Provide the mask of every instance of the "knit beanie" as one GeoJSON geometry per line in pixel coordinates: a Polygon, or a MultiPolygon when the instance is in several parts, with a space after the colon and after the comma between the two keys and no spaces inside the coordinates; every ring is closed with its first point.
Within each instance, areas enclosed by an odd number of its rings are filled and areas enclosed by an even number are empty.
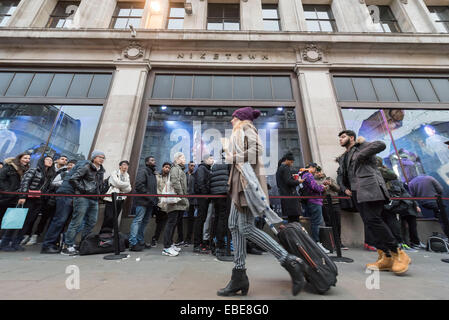
{"type": "Polygon", "coordinates": [[[94,150],[91,155],[91,160],[95,159],[96,157],[101,156],[105,157],[105,155],[102,151],[96,150],[94,150]]]}
{"type": "Polygon", "coordinates": [[[253,121],[259,117],[261,113],[259,110],[256,110],[251,107],[245,107],[243,108],[237,109],[232,115],[232,117],[236,117],[242,121],[247,120],[253,121]]]}

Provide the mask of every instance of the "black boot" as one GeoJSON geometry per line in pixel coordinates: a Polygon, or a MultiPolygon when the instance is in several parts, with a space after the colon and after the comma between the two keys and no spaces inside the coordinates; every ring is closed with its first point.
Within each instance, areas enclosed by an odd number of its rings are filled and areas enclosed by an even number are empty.
{"type": "Polygon", "coordinates": [[[242,296],[245,296],[247,294],[249,287],[249,283],[248,278],[246,274],[246,269],[233,269],[232,272],[232,276],[230,281],[226,287],[222,289],[220,289],[217,293],[218,296],[231,296],[236,295],[237,291],[241,291],[242,296]]]}
{"type": "Polygon", "coordinates": [[[305,266],[303,261],[299,258],[295,256],[289,254],[281,265],[288,271],[291,277],[292,281],[292,294],[295,296],[301,291],[305,283],[305,279],[303,273],[305,266]]]}

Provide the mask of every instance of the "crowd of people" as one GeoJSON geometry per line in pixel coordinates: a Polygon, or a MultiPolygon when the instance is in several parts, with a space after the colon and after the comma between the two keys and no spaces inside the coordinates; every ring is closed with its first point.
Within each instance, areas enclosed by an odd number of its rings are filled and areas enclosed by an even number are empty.
{"type": "MultiPolygon", "coordinates": [[[[292,277],[294,295],[298,293],[303,282],[302,273],[304,266],[264,232],[258,205],[247,200],[268,197],[268,187],[260,159],[262,144],[252,121],[260,115],[260,111],[247,107],[233,113],[233,132],[230,149],[222,149],[222,163],[216,163],[210,154],[203,156],[201,163],[188,162],[184,154],[176,152],[170,162],[163,162],[159,173],[155,156],[145,157],[145,166],[138,170],[133,189],[128,172],[130,162],[123,160],[105,180],[105,154],[97,150],[93,151],[89,160],[74,161],[62,155],[55,159],[44,154],[34,168],[30,168],[30,154],[22,153],[0,164],[0,191],[30,193],[26,195],[0,194],[0,221],[8,208],[22,207],[29,208],[22,230],[3,230],[0,247],[4,251],[23,251],[25,245],[34,245],[44,232],[41,254],[79,255],[76,239],[80,235],[82,240],[89,235],[97,224],[99,208],[98,194],[124,194],[133,192],[143,195],[171,194],[176,195],[196,195],[196,197],[169,197],[145,196],[133,198],[134,217],[131,224],[128,238],[130,251],[140,251],[157,246],[162,237],[163,247],[162,254],[171,257],[178,256],[183,247],[193,246],[193,253],[213,253],[220,261],[234,261],[233,277],[227,287],[220,290],[218,295],[229,295],[241,290],[245,295],[248,288],[245,265],[246,252],[260,254],[264,251],[272,253],[292,277]],[[249,150],[256,153],[255,162],[251,164],[253,174],[259,188],[255,191],[248,188],[248,168],[236,160],[239,156],[248,157],[249,150]],[[150,241],[145,243],[145,232],[151,217],[155,217],[155,229],[150,241]],[[188,229],[184,231],[184,216],[188,229]],[[214,199],[209,195],[223,195],[214,199]],[[233,255],[228,254],[233,245],[233,255]]],[[[419,238],[416,220],[422,206],[440,213],[435,201],[390,200],[390,197],[433,196],[442,192],[442,188],[436,180],[423,175],[415,178],[406,186],[393,171],[384,166],[380,157],[375,156],[386,148],[382,141],[366,142],[349,129],[339,133],[340,144],[346,151],[336,160],[339,164],[337,181],[327,176],[317,163],[310,163],[298,172],[293,172],[295,159],[292,153],[285,154],[279,162],[276,179],[280,196],[304,195],[308,196],[343,195],[351,197],[351,204],[361,215],[365,228],[365,248],[379,252],[378,260],[366,266],[401,274],[407,271],[410,259],[404,250],[422,249],[423,245],[419,238]],[[408,243],[404,234],[405,228],[409,230],[408,243]]],[[[341,240],[341,226],[340,211],[347,208],[334,197],[331,204],[321,198],[297,199],[281,199],[282,216],[289,222],[300,221],[301,215],[310,218],[311,236],[322,250],[328,253],[320,241],[320,226],[336,223],[334,227],[341,240]],[[331,209],[337,219],[331,219],[331,209]]],[[[112,233],[114,223],[112,197],[104,197],[105,209],[100,233],[112,233]]],[[[126,195],[117,197],[117,213],[123,211],[126,195]]],[[[348,248],[340,243],[342,249],[348,248]]]]}

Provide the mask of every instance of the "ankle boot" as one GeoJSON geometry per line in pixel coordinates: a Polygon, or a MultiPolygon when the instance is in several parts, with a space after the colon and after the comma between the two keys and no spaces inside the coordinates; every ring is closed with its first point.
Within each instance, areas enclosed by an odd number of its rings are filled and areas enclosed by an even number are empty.
{"type": "Polygon", "coordinates": [[[377,249],[378,255],[378,259],[375,263],[371,263],[366,265],[366,268],[370,270],[389,271],[391,271],[393,264],[393,259],[391,256],[389,257],[381,250],[377,249]]]}
{"type": "Polygon", "coordinates": [[[405,273],[408,269],[409,263],[410,265],[411,260],[407,254],[402,250],[397,248],[397,252],[392,252],[393,261],[392,270],[396,275],[401,275],[405,273]]]}
{"type": "Polygon", "coordinates": [[[249,282],[248,278],[246,274],[246,269],[233,269],[232,272],[232,276],[230,281],[226,287],[222,289],[220,289],[217,293],[218,296],[231,296],[236,295],[238,291],[241,291],[242,296],[246,296],[249,289],[249,282]]]}
{"type": "Polygon", "coordinates": [[[301,291],[304,286],[305,282],[304,274],[305,266],[303,261],[299,258],[295,256],[289,254],[281,265],[288,271],[291,277],[292,281],[292,294],[295,296],[301,291]]]}

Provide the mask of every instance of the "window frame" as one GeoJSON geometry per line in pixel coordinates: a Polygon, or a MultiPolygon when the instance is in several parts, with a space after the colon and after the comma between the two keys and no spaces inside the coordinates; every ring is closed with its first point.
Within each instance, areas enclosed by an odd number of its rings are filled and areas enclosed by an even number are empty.
{"type": "Polygon", "coordinates": [[[264,31],[271,31],[275,32],[282,31],[282,27],[281,25],[279,12],[279,8],[278,4],[265,3],[262,3],[262,16],[263,22],[266,21],[277,21],[278,25],[278,30],[266,30],[264,25],[264,31]],[[277,13],[277,18],[264,18],[263,15],[264,7],[272,7],[270,8],[265,8],[268,10],[273,10],[275,9],[277,13]]]}
{"type": "MultiPolygon", "coordinates": [[[[387,13],[391,15],[392,19],[388,19],[382,18],[382,12],[380,12],[379,20],[379,24],[381,29],[377,32],[386,33],[402,33],[399,23],[390,6],[388,5],[375,5],[380,8],[378,9],[381,11],[382,9],[386,11],[383,12],[384,16],[387,13]],[[396,31],[386,31],[383,24],[387,24],[392,22],[396,29],[396,31]]],[[[377,24],[373,22],[375,25],[377,24]]]]}
{"type": "Polygon", "coordinates": [[[7,27],[9,24],[11,18],[14,14],[16,12],[17,8],[20,4],[21,0],[11,0],[12,3],[18,3],[15,5],[13,5],[9,7],[8,13],[2,14],[0,12],[0,23],[4,23],[3,22],[6,17],[8,17],[5,25],[1,26],[0,24],[0,28],[3,27],[7,27]],[[15,8],[13,12],[10,15],[9,12],[12,9],[10,8],[15,8]]]}
{"type": "Polygon", "coordinates": [[[129,28],[129,21],[132,19],[140,19],[140,21],[139,26],[134,26],[133,24],[133,27],[137,29],[141,27],[144,14],[145,3],[143,2],[135,1],[131,2],[117,1],[116,8],[115,6],[114,12],[111,18],[111,23],[110,21],[109,29],[120,30],[124,30],[129,28]],[[116,23],[118,19],[125,19],[127,20],[126,25],[124,28],[115,28],[114,26],[116,23]],[[141,9],[142,11],[142,15],[140,16],[133,16],[131,15],[131,11],[135,9],[141,9]],[[117,14],[119,14],[121,9],[128,9],[130,10],[130,14],[126,16],[121,16],[117,14]],[[120,6],[124,6],[125,7],[120,7],[120,6]]]}
{"type": "MultiPolygon", "coordinates": [[[[318,22],[319,27],[321,31],[309,31],[312,32],[338,32],[338,28],[336,22],[335,17],[332,11],[332,9],[330,5],[323,5],[307,4],[303,4],[303,8],[304,12],[306,12],[305,8],[311,8],[313,7],[315,14],[317,18],[315,19],[305,18],[307,25],[307,21],[314,21],[318,22]],[[331,18],[327,19],[320,19],[318,16],[317,9],[321,7],[322,8],[326,7],[324,8],[328,9],[326,11],[331,18]],[[333,31],[324,31],[322,30],[321,21],[326,21],[330,23],[332,27],[333,31]]],[[[310,9],[309,12],[311,12],[310,9]]]]}
{"type": "Polygon", "coordinates": [[[70,0],[72,1],[59,0],[53,10],[46,25],[46,28],[57,29],[61,29],[68,28],[71,26],[66,26],[68,19],[66,19],[77,12],[63,15],[57,15],[56,12],[62,4],[67,3],[67,7],[66,8],[70,5],[76,5],[78,10],[81,3],[81,0],[70,0]],[[57,27],[57,26],[61,20],[64,20],[62,27],[57,27]],[[56,25],[52,27],[51,25],[52,25],[55,20],[57,21],[56,25]]]}
{"type": "Polygon", "coordinates": [[[184,29],[184,25],[185,13],[184,4],[180,2],[176,2],[170,1],[169,3],[168,10],[166,28],[168,30],[182,30],[184,29]],[[170,15],[172,7],[173,8],[182,8],[184,11],[184,15],[182,18],[178,17],[171,17],[170,15]],[[171,20],[182,20],[183,24],[182,28],[169,28],[169,25],[171,20]]]}
{"type": "MultiPolygon", "coordinates": [[[[208,2],[207,6],[207,9],[206,30],[213,31],[239,31],[241,30],[241,26],[240,3],[212,3],[208,2]],[[225,14],[225,8],[232,6],[237,6],[239,11],[239,15],[237,19],[236,17],[226,17],[225,14]],[[221,6],[221,11],[222,15],[221,17],[217,17],[209,16],[209,7],[211,6],[221,6]],[[239,26],[238,30],[226,29],[225,28],[225,24],[226,20],[236,20],[238,19],[238,22],[239,26]],[[221,20],[222,29],[218,30],[214,29],[209,29],[209,24],[211,19],[214,20],[221,20]]],[[[234,23],[236,22],[231,22],[234,23]]]]}
{"type": "Polygon", "coordinates": [[[448,11],[448,15],[447,20],[434,20],[434,21],[437,25],[441,25],[447,30],[444,32],[440,31],[438,32],[445,33],[449,33],[449,6],[427,6],[428,9],[431,14],[432,19],[432,13],[436,14],[438,17],[439,18],[438,14],[437,12],[433,12],[432,9],[442,8],[446,8],[448,11]]]}

